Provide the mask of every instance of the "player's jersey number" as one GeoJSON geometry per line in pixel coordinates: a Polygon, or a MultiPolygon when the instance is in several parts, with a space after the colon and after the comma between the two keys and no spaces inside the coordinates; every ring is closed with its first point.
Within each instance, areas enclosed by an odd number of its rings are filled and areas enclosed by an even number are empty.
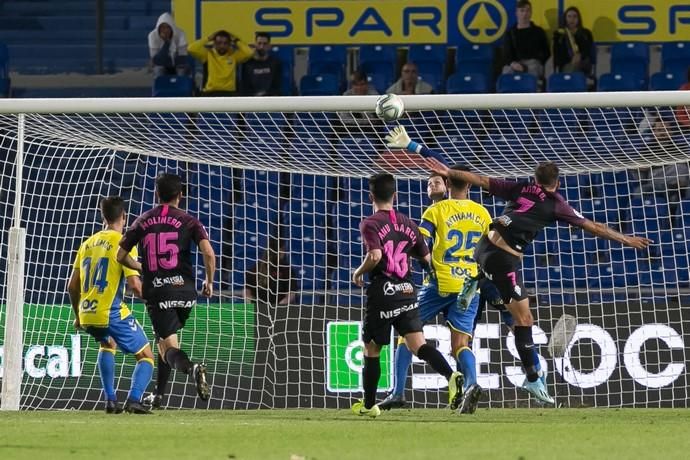
{"type": "Polygon", "coordinates": [[[178,256],[180,251],[177,243],[178,233],[174,232],[164,232],[160,233],[150,233],[145,236],[143,240],[143,246],[146,251],[147,263],[149,271],[153,272],[158,271],[159,267],[165,270],[171,270],[176,268],[178,264],[178,256]]]}
{"type": "Polygon", "coordinates": [[[460,251],[464,251],[474,249],[482,235],[482,233],[477,231],[470,231],[465,234],[461,230],[453,229],[447,233],[446,241],[450,243],[450,247],[444,252],[443,259],[444,264],[450,264],[459,262],[461,258],[456,254],[460,251]]]}
{"type": "Polygon", "coordinates": [[[386,275],[395,275],[401,278],[407,276],[409,267],[407,254],[403,251],[408,243],[407,241],[402,241],[396,246],[393,240],[389,240],[384,243],[384,252],[386,259],[386,275]]]}
{"type": "Polygon", "coordinates": [[[92,257],[87,257],[82,260],[82,271],[84,274],[82,292],[88,292],[91,288],[93,286],[97,288],[99,293],[103,293],[108,286],[107,277],[109,263],[109,259],[106,257],[99,258],[93,267],[93,273],[91,272],[92,264],[92,257]]]}

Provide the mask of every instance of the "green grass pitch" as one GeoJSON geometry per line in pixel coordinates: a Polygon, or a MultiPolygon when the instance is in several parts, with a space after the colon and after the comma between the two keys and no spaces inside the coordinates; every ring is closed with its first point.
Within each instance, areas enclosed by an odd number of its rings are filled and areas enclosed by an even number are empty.
{"type": "Polygon", "coordinates": [[[374,420],[356,417],[346,410],[180,411],[162,411],[150,416],[106,415],[100,412],[0,412],[0,459],[103,459],[198,459],[322,460],[331,459],[472,459],[658,459],[690,459],[690,411],[658,409],[523,409],[489,410],[481,409],[472,416],[463,416],[444,410],[405,410],[389,412],[374,420]]]}

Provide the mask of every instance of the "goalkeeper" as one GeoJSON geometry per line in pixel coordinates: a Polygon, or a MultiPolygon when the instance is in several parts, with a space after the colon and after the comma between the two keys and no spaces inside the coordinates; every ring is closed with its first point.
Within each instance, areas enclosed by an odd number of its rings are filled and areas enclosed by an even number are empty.
{"type": "Polygon", "coordinates": [[[501,180],[468,172],[448,168],[439,154],[411,140],[401,125],[388,132],[389,147],[401,148],[417,153],[426,158],[425,162],[430,169],[453,180],[462,180],[488,190],[491,194],[508,200],[503,215],[494,219],[487,235],[481,238],[475,250],[474,257],[483,273],[495,284],[508,310],[514,318],[515,344],[527,377],[522,387],[543,403],[553,404],[554,400],[549,395],[543,382],[539,377],[533,351],[532,325],[534,320],[530,311],[528,298],[520,277],[519,269],[524,250],[543,228],[559,221],[579,227],[592,234],[637,249],[644,249],[652,243],[649,238],[625,235],[612,229],[605,225],[588,220],[572,208],[557,191],[559,186],[559,169],[554,162],[539,163],[535,171],[534,182],[501,180]]]}

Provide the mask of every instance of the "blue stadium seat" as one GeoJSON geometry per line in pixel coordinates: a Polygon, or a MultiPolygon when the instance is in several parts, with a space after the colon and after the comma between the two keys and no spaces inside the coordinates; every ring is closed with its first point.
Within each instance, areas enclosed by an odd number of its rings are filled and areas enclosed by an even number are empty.
{"type": "Polygon", "coordinates": [[[340,45],[313,45],[309,47],[309,55],[308,72],[310,75],[327,74],[332,74],[338,76],[339,82],[344,80],[344,73],[347,60],[347,50],[346,46],[340,45]]]}
{"type": "Polygon", "coordinates": [[[479,62],[484,64],[487,66],[487,70],[491,69],[493,65],[494,55],[494,49],[492,45],[476,44],[459,45],[456,51],[455,61],[456,71],[463,70],[464,64],[471,62],[479,62]]]}
{"type": "Polygon", "coordinates": [[[572,73],[554,73],[547,79],[547,92],[583,92],[587,91],[587,81],[585,75],[580,72],[576,72],[572,73]]]}
{"type": "Polygon", "coordinates": [[[444,92],[444,68],[443,64],[435,61],[429,61],[418,64],[418,72],[419,78],[432,86],[434,93],[439,93],[444,92]]]}
{"type": "Polygon", "coordinates": [[[294,47],[286,45],[272,45],[272,53],[281,61],[281,89],[282,95],[287,96],[294,95],[295,91],[294,74],[294,64],[295,60],[294,53],[294,47]]]}
{"type": "Polygon", "coordinates": [[[665,63],[662,69],[665,72],[681,75],[684,83],[687,81],[688,70],[690,69],[690,64],[686,61],[670,61],[665,63]]]}
{"type": "Polygon", "coordinates": [[[609,73],[607,74],[601,75],[598,81],[598,91],[641,91],[645,89],[644,81],[636,74],[619,74],[609,73]]]}
{"type": "Polygon", "coordinates": [[[368,84],[376,90],[379,94],[384,94],[386,90],[393,82],[393,73],[383,72],[367,72],[367,80],[368,84]]]}
{"type": "Polygon", "coordinates": [[[6,44],[0,42],[0,97],[8,97],[10,90],[9,67],[9,55],[8,48],[6,44]]]}
{"type": "Polygon", "coordinates": [[[650,84],[649,89],[655,91],[659,91],[678,90],[682,84],[686,82],[685,75],[664,71],[653,74],[650,80],[650,84]]]}
{"type": "Polygon", "coordinates": [[[519,73],[515,74],[502,74],[497,81],[497,93],[529,93],[537,91],[537,80],[535,76],[527,73],[519,73]]]}
{"type": "Polygon", "coordinates": [[[647,76],[647,69],[649,62],[649,46],[647,43],[639,42],[623,42],[613,44],[611,48],[611,65],[612,73],[618,73],[617,66],[621,65],[626,66],[634,62],[639,63],[638,65],[643,66],[642,71],[643,76],[647,76]]]}
{"type": "Polygon", "coordinates": [[[667,68],[675,68],[679,66],[684,66],[686,71],[690,64],[690,42],[667,42],[662,44],[661,53],[662,68],[665,72],[667,68]]]}
{"type": "Polygon", "coordinates": [[[473,73],[468,74],[461,71],[453,74],[449,77],[446,83],[446,89],[448,94],[475,94],[488,93],[490,89],[490,83],[489,79],[485,74],[473,73]]]}
{"type": "Polygon", "coordinates": [[[359,68],[368,74],[376,72],[390,73],[391,79],[394,75],[397,58],[397,49],[395,45],[362,45],[359,50],[359,68]]]}
{"type": "Polygon", "coordinates": [[[185,97],[192,96],[194,88],[194,82],[190,77],[182,76],[159,76],[154,80],[153,89],[153,97],[185,97]]]}
{"type": "Polygon", "coordinates": [[[411,45],[409,48],[407,61],[416,63],[420,71],[429,63],[436,63],[441,64],[442,73],[445,69],[447,49],[446,45],[433,44],[425,44],[423,45],[411,45]]]}
{"type": "Polygon", "coordinates": [[[332,74],[322,74],[320,75],[307,75],[303,76],[300,82],[300,94],[303,96],[315,96],[338,95],[340,92],[340,87],[341,79],[338,75],[332,74]]]}

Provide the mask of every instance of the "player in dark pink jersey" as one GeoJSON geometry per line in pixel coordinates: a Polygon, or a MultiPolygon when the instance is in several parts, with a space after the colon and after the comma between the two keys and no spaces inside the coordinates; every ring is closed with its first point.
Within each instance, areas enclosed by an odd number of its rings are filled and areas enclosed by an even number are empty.
{"type": "Polygon", "coordinates": [[[195,218],[179,208],[183,188],[181,179],[177,175],[162,173],[156,178],[156,194],[160,204],[140,216],[127,231],[121,241],[117,257],[118,261],[126,266],[140,271],[142,275],[143,294],[159,348],[156,391],[146,399],[155,409],[161,406],[172,368],[190,375],[194,379],[200,399],[207,400],[211,393],[207,382],[205,364],[193,363],[179,346],[177,331],[183,327],[197,301],[196,281],[192,261],[192,244],[197,245],[203,256],[206,275],[202,290],[204,296],[211,297],[213,293],[213,281],[216,267],[215,254],[203,225],[195,218]],[[140,244],[141,264],[128,255],[130,251],[136,244],[140,244]]]}
{"type": "Polygon", "coordinates": [[[544,403],[555,404],[538,374],[533,349],[532,325],[534,321],[530,310],[528,297],[521,280],[519,270],[524,250],[546,226],[552,225],[559,221],[578,227],[596,236],[615,241],[636,249],[644,249],[653,242],[645,237],[625,235],[603,224],[591,221],[572,208],[557,191],[559,186],[559,169],[554,162],[539,163],[535,171],[534,182],[522,181],[506,181],[448,168],[439,154],[411,140],[402,126],[398,126],[389,132],[387,139],[389,147],[403,148],[423,156],[427,165],[433,171],[453,179],[462,180],[485,189],[491,194],[506,199],[508,203],[502,215],[493,220],[488,234],[479,241],[475,250],[474,257],[486,277],[493,282],[514,319],[515,344],[527,377],[523,385],[524,389],[544,403]]]}
{"type": "Polygon", "coordinates": [[[381,411],[375,403],[377,384],[381,373],[379,356],[382,346],[390,344],[391,326],[403,337],[409,349],[449,381],[449,403],[460,397],[459,391],[462,387],[462,374],[452,370],[441,353],[426,343],[422,331],[422,324],[419,316],[416,289],[412,281],[410,256],[419,259],[427,269],[431,269],[429,251],[415,223],[402,213],[395,211],[393,205],[396,193],[395,178],[390,174],[385,173],[372,176],[369,180],[370,194],[375,213],[361,222],[360,229],[367,253],[363,263],[353,272],[353,281],[357,286],[364,287],[364,274],[369,273],[370,283],[366,291],[367,298],[361,337],[365,345],[363,375],[364,400],[354,404],[352,408],[357,415],[378,416],[381,411]]]}

